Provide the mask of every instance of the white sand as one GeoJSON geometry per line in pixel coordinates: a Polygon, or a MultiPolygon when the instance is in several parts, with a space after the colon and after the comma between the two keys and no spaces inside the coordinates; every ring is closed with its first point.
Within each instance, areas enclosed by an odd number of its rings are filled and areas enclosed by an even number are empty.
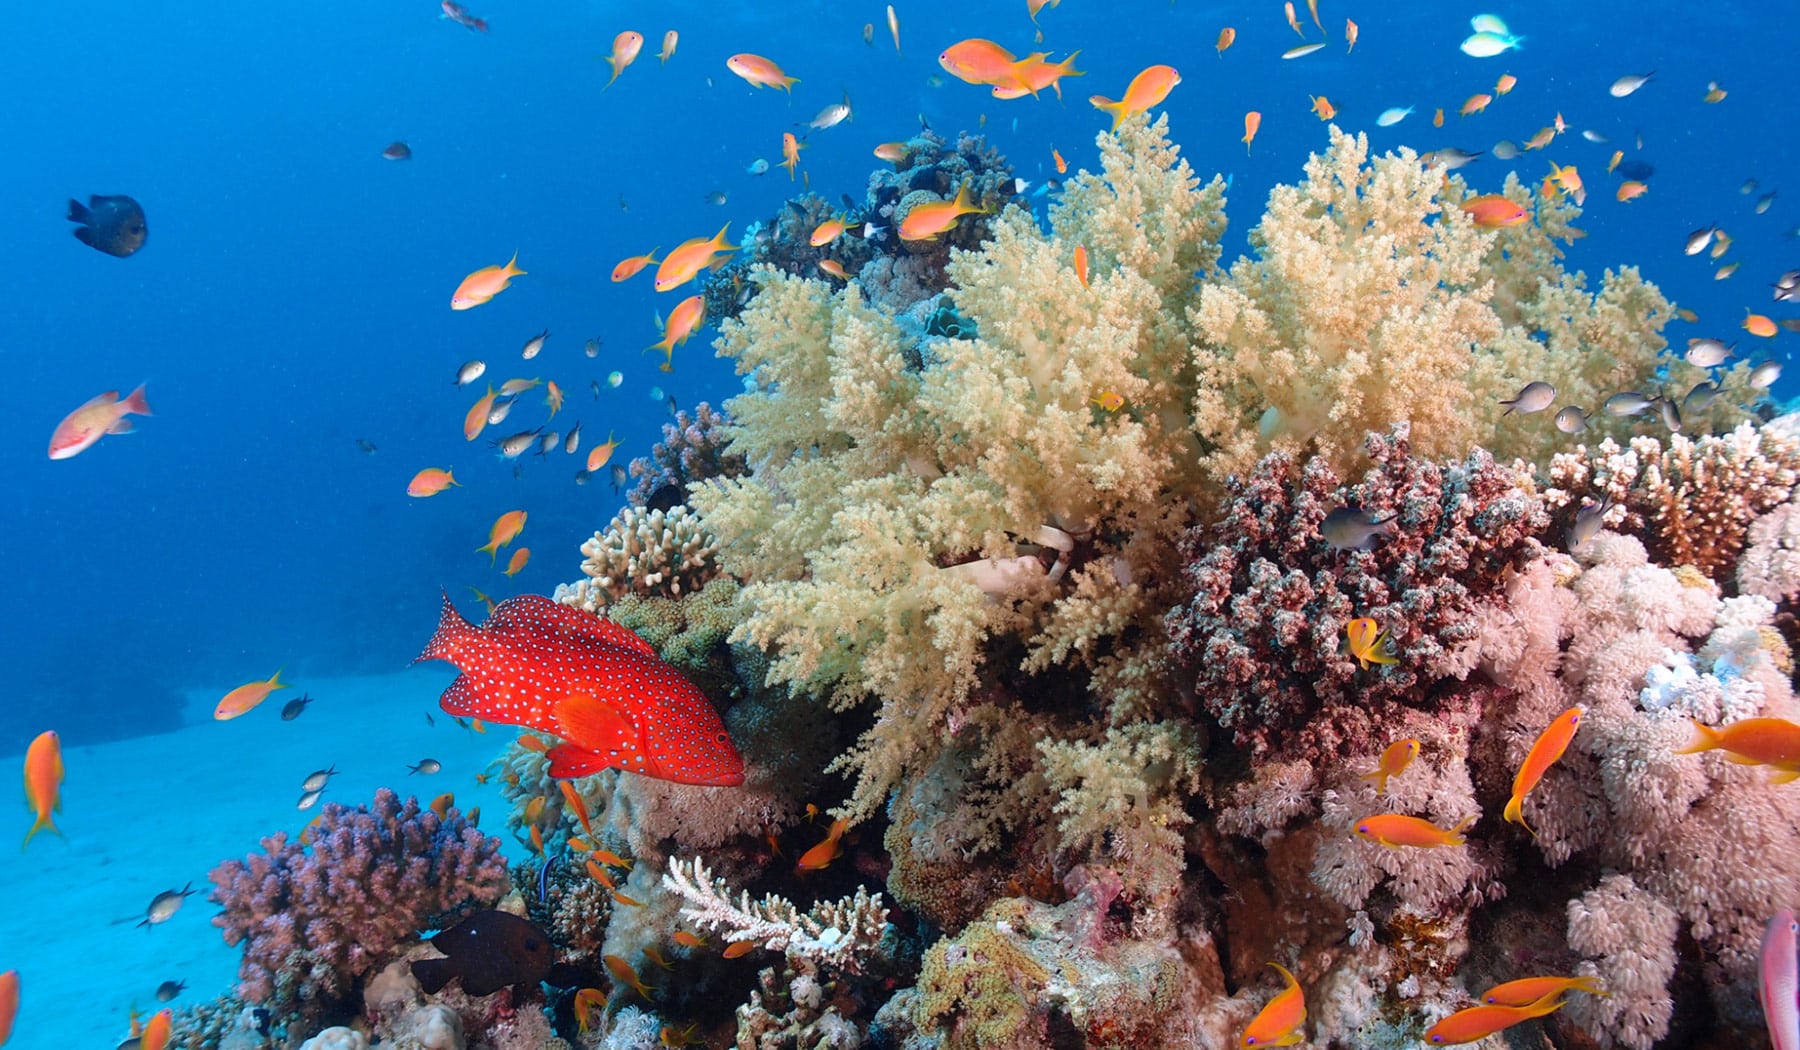
{"type": "MultiPolygon", "coordinates": [[[[380,785],[427,800],[454,790],[459,807],[482,806],[482,827],[496,834],[507,810],[497,790],[472,780],[516,731],[495,726],[486,736],[464,731],[437,708],[437,698],[455,674],[442,663],[388,676],[297,681],[239,720],[215,724],[209,712],[228,687],[190,698],[190,725],[177,732],[64,751],[63,812],[55,819],[66,838],[41,831],[22,854],[0,840],[0,970],[17,969],[21,979],[21,1007],[7,1050],[65,1050],[72,1047],[113,1048],[126,1034],[128,1009],[160,1009],[153,992],[165,980],[186,980],[190,988],[170,1006],[208,1001],[232,989],[239,957],[209,920],[219,909],[207,900],[207,872],[221,861],[254,852],[262,836],[282,829],[296,834],[319,810],[296,811],[300,782],[309,772],[335,765],[339,770],[324,799],[351,805],[368,802],[380,785]],[[154,927],[136,928],[153,896],[191,882],[196,892],[170,921],[154,927]],[[280,721],[280,706],[305,690],[318,700],[293,722],[280,721]],[[409,775],[406,768],[429,756],[444,764],[436,776],[409,775]]],[[[23,804],[22,754],[0,759],[0,805],[6,841],[20,841],[33,819],[23,804]]],[[[508,839],[509,862],[526,852],[508,839]]]]}

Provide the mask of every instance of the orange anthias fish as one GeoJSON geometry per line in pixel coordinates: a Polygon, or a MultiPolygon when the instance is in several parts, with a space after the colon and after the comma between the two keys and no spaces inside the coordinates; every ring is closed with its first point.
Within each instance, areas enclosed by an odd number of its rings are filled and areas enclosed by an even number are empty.
{"type": "Polygon", "coordinates": [[[726,62],[727,68],[733,73],[760,89],[766,86],[779,88],[790,93],[792,85],[799,82],[798,78],[787,76],[778,64],[764,57],[749,53],[731,55],[726,62]]]}
{"type": "Polygon", "coordinates": [[[614,451],[621,443],[613,438],[613,432],[609,431],[608,441],[596,445],[590,450],[587,460],[586,469],[591,473],[595,473],[608,462],[614,451]]]}
{"type": "Polygon", "coordinates": [[[611,272],[611,282],[618,283],[627,280],[642,271],[645,267],[660,262],[654,258],[654,252],[660,249],[654,248],[649,252],[636,256],[630,257],[620,261],[611,272]]]}
{"type": "Polygon", "coordinates": [[[0,1045],[4,1045],[10,1037],[19,1004],[20,980],[16,970],[9,970],[0,974],[0,1045]]]}
{"type": "Polygon", "coordinates": [[[1770,765],[1778,772],[1774,778],[1778,783],[1800,778],[1800,724],[1777,718],[1760,717],[1743,719],[1722,727],[1714,728],[1695,721],[1695,740],[1675,754],[1692,754],[1716,749],[1728,752],[1728,758],[1741,763],[1770,765]]]}
{"type": "Polygon", "coordinates": [[[1236,35],[1235,27],[1228,27],[1220,29],[1215,46],[1217,53],[1222,57],[1225,51],[1229,49],[1235,41],[1236,35]]]}
{"type": "Polygon", "coordinates": [[[511,279],[527,273],[517,267],[517,251],[505,266],[489,266],[478,269],[465,277],[452,295],[451,310],[466,310],[490,301],[495,295],[509,287],[511,279]]]}
{"type": "Polygon", "coordinates": [[[1478,93],[1469,97],[1462,106],[1459,112],[1461,116],[1466,117],[1472,114],[1482,112],[1492,101],[1492,96],[1485,93],[1478,93]]]}
{"type": "Polygon", "coordinates": [[[421,470],[412,478],[407,487],[407,494],[412,497],[421,498],[429,497],[440,493],[452,486],[460,487],[450,469],[426,468],[421,470]]]}
{"type": "Polygon", "coordinates": [[[726,959],[734,959],[744,956],[757,949],[759,945],[753,941],[745,940],[730,943],[721,952],[722,957],[726,959]]]}
{"type": "Polygon", "coordinates": [[[1509,73],[1501,76],[1496,83],[1495,92],[1496,95],[1504,95],[1508,93],[1516,86],[1517,78],[1509,73]]]}
{"type": "Polygon", "coordinates": [[[1372,618],[1363,617],[1353,619],[1346,624],[1347,644],[1350,654],[1357,659],[1361,668],[1365,670],[1372,664],[1395,664],[1399,661],[1392,652],[1393,644],[1386,631],[1379,628],[1372,618]]]}
{"type": "Polygon", "coordinates": [[[584,831],[590,838],[594,837],[590,814],[584,800],[568,780],[558,782],[566,804],[577,817],[584,831]]]}
{"type": "Polygon", "coordinates": [[[1305,1040],[1304,1026],[1306,1010],[1303,994],[1297,980],[1292,973],[1278,963],[1270,962],[1269,966],[1277,970],[1284,979],[1285,987],[1263,1007],[1242,1033],[1239,1046],[1244,1048],[1295,1045],[1305,1040]]]}
{"type": "Polygon", "coordinates": [[[549,410],[547,418],[553,418],[560,410],[564,402],[564,393],[554,380],[547,382],[545,404],[549,410]]]}
{"type": "Polygon", "coordinates": [[[634,31],[624,31],[615,36],[612,51],[605,59],[612,68],[612,75],[603,89],[610,88],[620,75],[639,55],[643,42],[642,34],[634,31]]]}
{"type": "Polygon", "coordinates": [[[1089,287],[1088,260],[1088,253],[1085,245],[1077,245],[1073,252],[1072,264],[1079,282],[1084,289],[1089,287]]]}
{"type": "Polygon", "coordinates": [[[898,163],[904,160],[908,154],[908,149],[905,142],[894,141],[880,144],[874,148],[873,153],[878,159],[892,163],[898,163]]]}
{"type": "Polygon", "coordinates": [[[1546,772],[1563,754],[1578,729],[1584,714],[1584,708],[1578,705],[1565,711],[1543,730],[1533,744],[1515,777],[1511,796],[1503,811],[1504,821],[1520,824],[1536,836],[1522,816],[1522,804],[1525,797],[1537,784],[1546,772]]]}
{"type": "Polygon", "coordinates": [[[707,939],[688,931],[682,930],[676,930],[672,936],[673,941],[679,946],[691,949],[703,947],[709,943],[707,939]]]}
{"type": "Polygon", "coordinates": [[[578,1034],[586,1035],[590,1027],[590,1017],[595,1010],[604,1008],[607,996],[603,991],[595,988],[583,988],[576,993],[573,1005],[573,1010],[578,1026],[578,1034]]]}
{"type": "Polygon", "coordinates": [[[91,399],[65,417],[54,430],[49,444],[48,455],[51,460],[61,460],[73,457],[98,442],[104,435],[129,433],[133,428],[126,416],[130,414],[145,415],[152,414],[146,399],[144,385],[140,386],[124,399],[119,398],[117,391],[108,391],[91,399]]]}
{"type": "Polygon", "coordinates": [[[1764,338],[1771,338],[1775,336],[1778,330],[1775,324],[1769,317],[1751,312],[1747,309],[1745,318],[1742,324],[1743,329],[1752,335],[1764,338]]]}
{"type": "Polygon", "coordinates": [[[497,518],[491,527],[489,543],[476,549],[478,553],[483,552],[490,553],[490,563],[496,562],[498,549],[509,544],[521,534],[527,519],[527,512],[523,510],[515,510],[504,513],[497,518]]]}
{"type": "Polygon", "coordinates": [[[35,815],[34,823],[27,833],[21,848],[25,848],[38,831],[47,829],[60,836],[62,832],[54,825],[52,814],[61,810],[59,786],[65,776],[58,733],[45,730],[28,747],[24,768],[24,785],[26,800],[35,815]]]}
{"type": "Polygon", "coordinates": [[[658,54],[659,62],[664,63],[676,53],[679,36],[678,31],[674,29],[670,29],[665,33],[661,50],[658,54]]]}
{"type": "Polygon", "coordinates": [[[665,326],[663,339],[646,350],[662,350],[665,354],[665,361],[661,367],[665,371],[671,370],[673,350],[684,343],[700,328],[705,325],[705,295],[697,294],[681,301],[671,312],[665,326]]]}
{"type": "Polygon", "coordinates": [[[617,623],[556,602],[544,596],[527,594],[502,601],[479,629],[463,619],[445,595],[438,629],[418,660],[445,659],[463,672],[443,694],[440,704],[447,713],[532,728],[559,736],[564,742],[548,751],[552,778],[582,777],[609,767],[679,783],[734,786],[744,781],[744,763],[708,698],[639,636],[617,623]]]}
{"type": "Polygon", "coordinates": [[[485,396],[479,399],[466,413],[463,427],[466,440],[472,441],[476,439],[485,427],[497,395],[490,383],[485,396]]]}
{"type": "Polygon", "coordinates": [[[1460,207],[1473,221],[1475,225],[1485,229],[1493,229],[1515,226],[1525,222],[1529,217],[1529,213],[1523,206],[1500,194],[1488,194],[1465,200],[1460,207]]]}
{"type": "Polygon", "coordinates": [[[1635,180],[1626,180],[1620,184],[1616,192],[1616,200],[1623,202],[1628,202],[1635,199],[1648,191],[1647,183],[1635,180]]]}
{"type": "Polygon", "coordinates": [[[1074,69],[1073,64],[1080,51],[1075,51],[1059,63],[1050,63],[1047,52],[1036,52],[1015,63],[1012,72],[1013,84],[994,84],[992,91],[994,97],[1002,99],[1018,98],[1028,94],[1035,96],[1046,87],[1053,89],[1057,97],[1061,98],[1060,79],[1065,76],[1084,76],[1085,72],[1074,69]]]}
{"type": "Polygon", "coordinates": [[[252,682],[236,687],[224,696],[215,708],[214,719],[221,721],[233,719],[246,713],[261,703],[275,690],[289,688],[287,684],[279,683],[279,669],[269,680],[252,682]]]}
{"type": "Polygon", "coordinates": [[[1555,992],[1527,1006],[1484,1005],[1466,1008],[1450,1015],[1431,1027],[1426,1033],[1425,1042],[1431,1045],[1459,1045],[1476,1041],[1530,1019],[1544,1016],[1560,1008],[1563,1003],[1555,992]]]}
{"type": "Polygon", "coordinates": [[[651,993],[654,989],[645,985],[633,967],[620,956],[608,954],[602,957],[606,967],[616,980],[630,987],[644,999],[649,1000],[651,993]]]}
{"type": "Polygon", "coordinates": [[[961,216],[968,214],[985,214],[987,209],[973,204],[968,195],[969,185],[964,181],[952,201],[933,201],[915,205],[900,223],[897,231],[900,238],[907,241],[930,240],[953,228],[961,216]]]}
{"type": "Polygon", "coordinates": [[[1470,815],[1451,829],[1443,829],[1421,818],[1399,814],[1388,813],[1366,817],[1356,821],[1354,831],[1364,838],[1390,848],[1408,847],[1425,848],[1462,845],[1466,841],[1462,832],[1479,818],[1479,814],[1470,815]]]}
{"type": "Polygon", "coordinates": [[[1346,18],[1345,37],[1347,45],[1347,54],[1352,52],[1359,36],[1359,26],[1353,20],[1346,18]]]}
{"type": "Polygon", "coordinates": [[[1564,977],[1560,976],[1544,976],[1514,980],[1490,988],[1479,997],[1485,1005],[1525,1006],[1549,996],[1559,995],[1570,990],[1579,990],[1598,995],[1607,995],[1598,977],[1590,976],[1564,977]]]}
{"type": "Polygon", "coordinates": [[[510,578],[514,576],[524,568],[530,559],[530,549],[526,547],[520,547],[515,550],[509,560],[509,565],[502,573],[510,578]]]}
{"type": "Polygon", "coordinates": [[[165,1008],[152,1017],[146,1025],[139,1039],[139,1050],[166,1050],[170,1042],[172,1033],[172,1009],[165,1008]]]}
{"type": "Polygon", "coordinates": [[[1402,773],[1418,753],[1421,745],[1417,739],[1407,738],[1393,742],[1382,752],[1376,769],[1368,773],[1360,774],[1360,778],[1375,781],[1377,793],[1385,793],[1389,779],[1402,773]]]}
{"type": "Polygon", "coordinates": [[[1250,148],[1260,126],[1262,115],[1257,111],[1250,111],[1245,114],[1244,120],[1245,134],[1241,140],[1246,146],[1246,154],[1250,155],[1250,148]]]}
{"type": "Polygon", "coordinates": [[[970,38],[952,45],[939,54],[938,62],[942,69],[966,83],[1002,86],[1017,86],[1014,70],[1017,59],[1010,51],[990,40],[979,38],[970,38]]]}
{"type": "Polygon", "coordinates": [[[1326,96],[1309,96],[1312,100],[1311,111],[1321,120],[1330,120],[1336,117],[1337,112],[1326,96]]]}
{"type": "Polygon", "coordinates": [[[845,231],[846,223],[844,219],[840,217],[826,220],[817,225],[808,237],[808,244],[813,247],[822,247],[837,239],[845,231]]]}
{"type": "Polygon", "coordinates": [[[1560,166],[1551,160],[1551,173],[1548,178],[1561,188],[1564,193],[1579,205],[1585,204],[1585,188],[1575,165],[1560,166]]]}
{"type": "Polygon", "coordinates": [[[666,292],[692,280],[711,263],[715,255],[738,250],[736,246],[731,245],[724,239],[730,223],[726,223],[712,238],[693,238],[684,242],[666,256],[657,269],[654,282],[656,292],[666,292]]]}
{"type": "Polygon", "coordinates": [[[822,842],[808,850],[797,861],[797,870],[802,871],[820,870],[829,865],[841,852],[840,839],[849,826],[848,819],[838,818],[831,826],[826,837],[822,842]]]}
{"type": "Polygon", "coordinates": [[[790,181],[794,181],[799,161],[799,152],[803,147],[792,132],[784,132],[782,139],[782,154],[784,158],[780,165],[790,172],[790,181]]]}
{"type": "Polygon", "coordinates": [[[1181,82],[1181,77],[1173,67],[1166,65],[1152,65],[1137,74],[1130,83],[1122,99],[1116,102],[1101,95],[1090,96],[1089,103],[1113,116],[1112,130],[1116,130],[1127,116],[1145,112],[1164,101],[1173,88],[1181,82]]]}

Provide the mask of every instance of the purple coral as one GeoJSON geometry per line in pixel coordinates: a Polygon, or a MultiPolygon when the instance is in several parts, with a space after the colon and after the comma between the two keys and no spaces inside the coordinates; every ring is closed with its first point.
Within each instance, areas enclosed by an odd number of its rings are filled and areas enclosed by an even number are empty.
{"type": "Polygon", "coordinates": [[[453,808],[441,819],[410,796],[403,804],[393,790],[381,788],[370,806],[349,807],[328,802],[308,836],[310,844],[288,843],[285,831],[262,839],[262,852],[222,863],[210,873],[210,899],[224,908],[212,921],[223,930],[227,945],[244,944],[237,995],[282,1015],[299,1013],[314,1019],[357,990],[359,980],[388,961],[397,946],[417,935],[422,928],[441,926],[470,911],[493,905],[510,885],[499,839],[484,835],[453,808]]]}
{"type": "Polygon", "coordinates": [[[629,466],[630,475],[639,479],[627,498],[636,507],[665,510],[685,503],[687,489],[698,482],[713,478],[729,478],[747,475],[750,471],[743,455],[727,451],[728,440],[724,428],[731,421],[726,413],[714,410],[703,400],[691,415],[685,410],[677,411],[675,422],[663,424],[663,440],[654,446],[650,457],[637,457],[629,466]]]}
{"type": "Polygon", "coordinates": [[[1289,454],[1271,454],[1246,478],[1232,478],[1224,521],[1214,527],[1193,529],[1184,539],[1185,577],[1193,597],[1173,609],[1166,620],[1177,655],[1196,676],[1198,697],[1211,715],[1254,752],[1314,759],[1368,748],[1370,741],[1388,738],[1411,710],[1463,710],[1479,703],[1480,691],[1446,680],[1464,678],[1470,669],[1480,607],[1502,601],[1506,573],[1534,555],[1532,536],[1548,526],[1547,514],[1486,451],[1477,450],[1462,462],[1434,463],[1411,457],[1404,423],[1388,435],[1370,434],[1365,447],[1374,464],[1360,484],[1344,487],[1324,460],[1315,456],[1301,468],[1289,454]],[[1347,504],[1397,518],[1397,527],[1370,550],[1335,550],[1319,536],[1326,514],[1347,504]],[[1371,617],[1393,639],[1398,663],[1363,671],[1345,649],[1345,625],[1355,617],[1371,617]]]}

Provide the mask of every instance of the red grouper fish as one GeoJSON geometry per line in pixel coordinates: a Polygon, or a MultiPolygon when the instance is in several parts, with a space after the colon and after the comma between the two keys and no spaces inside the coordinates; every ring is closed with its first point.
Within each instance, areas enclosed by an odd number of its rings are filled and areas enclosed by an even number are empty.
{"type": "Polygon", "coordinates": [[[744,782],[744,764],[718,715],[705,695],[640,637],[619,624],[539,595],[525,594],[500,602],[479,628],[464,620],[445,595],[437,632],[416,661],[447,660],[463,672],[442,695],[440,707],[449,714],[532,728],[566,740],[548,752],[551,777],[574,778],[612,767],[679,783],[731,787],[744,782]]]}

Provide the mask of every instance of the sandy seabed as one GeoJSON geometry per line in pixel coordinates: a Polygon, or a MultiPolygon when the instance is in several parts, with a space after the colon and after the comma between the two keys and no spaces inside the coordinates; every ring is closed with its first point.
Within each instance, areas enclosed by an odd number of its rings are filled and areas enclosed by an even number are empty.
{"type": "MultiPolygon", "coordinates": [[[[188,989],[169,1006],[209,1001],[233,989],[240,952],[227,946],[210,919],[220,909],[206,899],[208,872],[222,860],[250,855],[264,836],[282,829],[295,835],[319,810],[297,811],[301,780],[316,769],[338,768],[323,799],[350,805],[368,803],[380,786],[419,796],[422,805],[445,791],[454,791],[459,808],[482,806],[484,828],[498,834],[507,808],[497,790],[473,781],[516,731],[498,726],[485,735],[463,730],[437,708],[437,698],[455,674],[447,665],[430,665],[387,676],[300,679],[233,722],[212,722],[210,711],[230,685],[189,696],[186,726],[177,732],[64,750],[63,810],[55,819],[64,837],[42,831],[22,853],[0,846],[0,971],[16,969],[21,978],[21,1005],[7,1050],[62,1050],[115,1047],[127,1036],[129,1009],[158,1010],[155,989],[166,980],[187,981],[188,989]],[[192,882],[196,892],[169,922],[137,928],[153,896],[192,882]],[[280,721],[280,707],[305,691],[317,701],[293,722],[280,721]],[[434,776],[408,774],[408,767],[428,757],[443,763],[434,776]]],[[[21,752],[0,759],[0,832],[20,841],[33,820],[23,800],[21,752]]],[[[525,847],[506,839],[509,862],[525,855],[525,847]]]]}

